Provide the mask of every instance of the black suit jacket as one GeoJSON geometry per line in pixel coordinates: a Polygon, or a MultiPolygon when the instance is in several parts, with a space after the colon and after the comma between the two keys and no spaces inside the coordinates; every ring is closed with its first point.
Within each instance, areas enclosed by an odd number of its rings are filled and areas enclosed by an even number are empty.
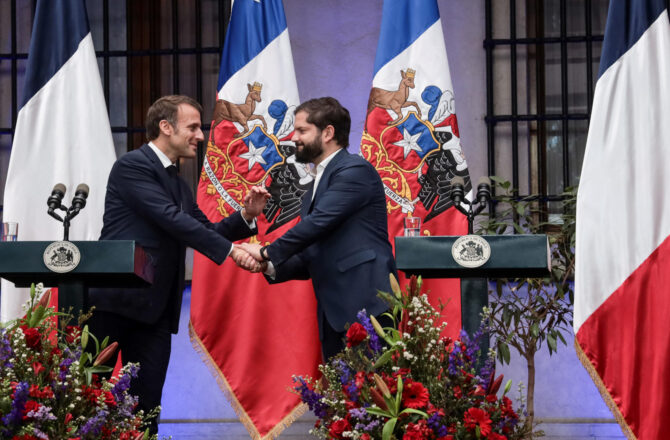
{"type": "Polygon", "coordinates": [[[369,314],[377,315],[387,309],[388,305],[377,296],[377,290],[390,291],[389,273],[397,274],[391,246],[388,239],[386,201],[382,182],[375,168],[360,156],[350,154],[344,149],[335,155],[326,167],[312,201],[312,191],[308,191],[303,197],[301,221],[268,247],[267,252],[276,270],[276,278],[269,282],[280,282],[292,279],[312,279],[319,307],[325,314],[330,325],[337,331],[343,331],[346,323],[354,322],[358,311],[365,308],[369,314]]]}
{"type": "Polygon", "coordinates": [[[108,180],[101,240],[134,240],[145,249],[154,267],[154,282],[150,288],[117,289],[90,289],[89,294],[89,304],[100,310],[113,312],[151,325],[164,316],[172,332],[177,331],[184,284],[185,248],[189,245],[220,265],[228,255],[233,241],[248,237],[258,232],[250,229],[238,212],[216,224],[211,223],[197,206],[190,190],[181,178],[171,178],[152,149],[146,144],[139,149],[129,152],[121,157],[113,166],[108,180]]]}

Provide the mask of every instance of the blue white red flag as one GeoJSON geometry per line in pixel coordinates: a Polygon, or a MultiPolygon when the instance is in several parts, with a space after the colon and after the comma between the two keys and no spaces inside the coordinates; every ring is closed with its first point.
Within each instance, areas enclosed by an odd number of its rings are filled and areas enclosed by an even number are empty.
{"type": "MultiPolygon", "coordinates": [[[[15,130],[5,190],[3,221],[19,222],[18,240],[60,240],[63,236],[62,225],[47,215],[45,203],[56,183],[64,183],[72,195],[78,183],[86,183],[91,188],[86,208],[73,221],[70,233],[70,240],[97,240],[100,234],[108,173],[116,157],[84,0],[39,0],[36,7],[23,92],[15,130]]],[[[23,316],[22,306],[29,296],[25,289],[16,289],[13,284],[2,280],[2,322],[23,316]]]]}
{"type": "Polygon", "coordinates": [[[578,193],[574,323],[577,351],[628,438],[657,439],[667,437],[666,417],[670,414],[670,394],[668,317],[670,313],[670,297],[667,293],[670,282],[670,207],[667,194],[670,183],[670,147],[670,80],[670,23],[665,0],[612,0],[609,8],[599,74],[596,85],[585,155],[578,193]]]}
{"type": "MultiPolygon", "coordinates": [[[[465,179],[467,193],[472,190],[466,161],[462,151],[455,109],[455,102],[437,2],[433,0],[384,0],[381,28],[375,62],[373,82],[368,104],[366,122],[361,144],[361,154],[376,167],[385,185],[391,243],[394,237],[403,233],[403,219],[408,216],[420,217],[422,221],[421,235],[459,235],[467,233],[467,219],[454,208],[449,196],[451,180],[458,175],[465,179]]],[[[447,334],[457,337],[461,329],[460,280],[428,280],[424,281],[424,288],[430,290],[433,303],[440,301],[447,305],[443,315],[448,324],[447,334]]]]}
{"type": "MultiPolygon", "coordinates": [[[[252,185],[265,185],[272,195],[262,215],[257,218],[259,232],[250,242],[269,244],[298,222],[302,195],[309,187],[312,177],[304,166],[294,161],[295,146],[290,140],[293,132],[294,110],[299,101],[287,26],[281,0],[236,0],[234,4],[222,56],[217,99],[207,150],[197,194],[199,206],[212,221],[218,221],[240,209],[243,197],[252,185]]],[[[220,267],[196,252],[193,272],[190,331],[193,343],[213,372],[236,413],[255,439],[273,438],[305,410],[297,395],[289,392],[293,375],[317,375],[320,356],[315,299],[311,282],[297,281],[270,286],[262,276],[245,272],[228,260],[220,267]]]]}

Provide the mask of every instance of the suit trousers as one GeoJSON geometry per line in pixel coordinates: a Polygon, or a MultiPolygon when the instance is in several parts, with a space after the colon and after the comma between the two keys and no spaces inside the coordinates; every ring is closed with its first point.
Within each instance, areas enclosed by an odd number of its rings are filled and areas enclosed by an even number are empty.
{"type": "MultiPolygon", "coordinates": [[[[118,342],[121,351],[122,361],[124,365],[129,362],[141,364],[138,377],[132,380],[129,392],[139,398],[137,410],[143,410],[146,414],[161,404],[162,389],[165,381],[171,348],[171,334],[166,312],[156,324],[146,324],[114,313],[101,311],[94,311],[92,318],[88,322],[90,332],[100,341],[109,335],[109,343],[118,342]]],[[[158,416],[150,420],[149,430],[155,435],[158,431],[158,416]]],[[[113,367],[116,361],[116,356],[109,361],[109,366],[113,367]]]]}

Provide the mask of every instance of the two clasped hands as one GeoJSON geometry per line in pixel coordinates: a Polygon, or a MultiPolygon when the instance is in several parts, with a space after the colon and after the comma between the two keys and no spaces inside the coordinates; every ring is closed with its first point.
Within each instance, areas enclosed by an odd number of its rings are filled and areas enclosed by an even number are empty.
{"type": "MultiPolygon", "coordinates": [[[[229,255],[238,266],[253,273],[257,273],[265,270],[268,264],[262,260],[260,253],[261,246],[257,244],[243,243],[244,244],[234,245],[229,255]]],[[[241,215],[249,225],[253,228],[256,217],[261,214],[267,201],[271,196],[267,190],[261,186],[253,186],[247,193],[243,201],[244,206],[241,211],[241,215]]]]}

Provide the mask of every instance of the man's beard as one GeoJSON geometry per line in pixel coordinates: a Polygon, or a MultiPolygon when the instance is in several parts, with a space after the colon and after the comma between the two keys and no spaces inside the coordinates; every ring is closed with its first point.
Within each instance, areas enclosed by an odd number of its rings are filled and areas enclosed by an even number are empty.
{"type": "Polygon", "coordinates": [[[295,155],[296,161],[300,163],[313,163],[313,161],[323,153],[321,139],[317,137],[313,142],[307,143],[303,143],[301,149],[297,144],[295,155]]]}

